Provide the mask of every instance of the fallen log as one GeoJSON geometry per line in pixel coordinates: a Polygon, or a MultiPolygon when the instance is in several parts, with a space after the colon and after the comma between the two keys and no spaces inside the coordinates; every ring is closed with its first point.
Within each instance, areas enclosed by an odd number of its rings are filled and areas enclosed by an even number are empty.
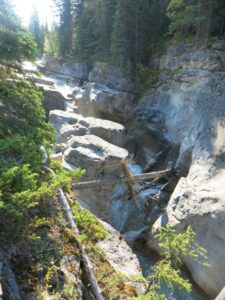
{"type": "Polygon", "coordinates": [[[0,263],[0,300],[3,300],[3,296],[2,281],[2,271],[3,265],[1,261],[0,263]]]}
{"type": "MultiPolygon", "coordinates": [[[[85,247],[77,241],[80,249],[81,255],[86,273],[90,282],[90,284],[92,288],[96,300],[103,300],[105,299],[102,294],[101,290],[99,286],[93,270],[94,269],[85,249],[85,247]]],[[[71,228],[74,232],[76,236],[79,236],[79,230],[76,223],[71,209],[68,201],[61,187],[59,187],[59,195],[61,203],[69,224],[71,228]]],[[[47,167],[44,168],[55,175],[54,171],[51,169],[47,167]]]]}
{"type": "Polygon", "coordinates": [[[7,300],[8,299],[16,300],[20,300],[22,299],[20,293],[19,287],[17,282],[16,277],[14,273],[8,263],[5,257],[4,253],[0,253],[0,300],[6,299],[6,295],[3,295],[3,288],[4,290],[8,296],[7,300]]]}
{"type": "Polygon", "coordinates": [[[166,178],[166,179],[176,174],[176,170],[174,169],[166,169],[166,170],[148,173],[141,174],[137,175],[133,175],[132,178],[128,177],[118,178],[111,180],[97,180],[82,182],[75,183],[72,185],[73,189],[77,190],[91,188],[98,188],[96,187],[106,188],[110,186],[113,186],[117,184],[127,184],[144,180],[159,178],[158,179],[166,178]]]}

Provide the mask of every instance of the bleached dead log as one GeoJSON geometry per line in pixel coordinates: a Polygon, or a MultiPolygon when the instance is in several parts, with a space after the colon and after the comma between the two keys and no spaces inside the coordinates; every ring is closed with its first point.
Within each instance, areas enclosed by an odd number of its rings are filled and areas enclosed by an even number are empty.
{"type": "Polygon", "coordinates": [[[135,175],[132,176],[132,182],[130,177],[126,178],[118,178],[111,180],[96,180],[83,182],[79,182],[72,185],[75,190],[83,189],[92,188],[102,187],[103,189],[118,184],[125,184],[133,182],[137,182],[145,180],[159,178],[157,179],[168,178],[176,173],[174,169],[168,169],[166,170],[160,171],[135,175]]]}
{"type": "MultiPolygon", "coordinates": [[[[96,300],[102,300],[106,299],[103,296],[94,273],[94,269],[85,249],[86,248],[77,241],[78,244],[81,252],[81,255],[83,262],[86,274],[91,285],[96,300]]],[[[59,197],[69,224],[72,229],[77,237],[79,234],[79,230],[77,226],[71,209],[68,201],[61,187],[59,189],[59,197]]],[[[55,175],[54,171],[47,167],[44,168],[48,170],[48,171],[55,175]]]]}
{"type": "Polygon", "coordinates": [[[0,253],[0,296],[0,300],[3,300],[3,286],[9,296],[10,299],[15,300],[21,300],[21,297],[19,288],[17,282],[16,277],[14,273],[7,262],[4,258],[4,255],[0,253]]]}
{"type": "Polygon", "coordinates": [[[0,300],[3,300],[3,296],[2,281],[2,269],[3,265],[1,261],[0,263],[0,300]]]}

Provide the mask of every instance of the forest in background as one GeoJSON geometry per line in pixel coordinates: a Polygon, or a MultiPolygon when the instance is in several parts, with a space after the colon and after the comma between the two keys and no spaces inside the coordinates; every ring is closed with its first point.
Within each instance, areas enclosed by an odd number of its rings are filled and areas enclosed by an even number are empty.
{"type": "Polygon", "coordinates": [[[106,62],[119,67],[129,72],[136,74],[141,67],[148,66],[150,58],[164,41],[192,38],[196,41],[203,40],[208,43],[213,36],[221,38],[225,37],[225,8],[223,0],[96,0],[54,0],[55,22],[49,29],[47,25],[40,24],[37,10],[35,8],[31,17],[28,31],[22,28],[7,0],[0,0],[0,51],[1,57],[14,58],[27,57],[31,58],[35,56],[35,45],[29,33],[31,32],[36,43],[39,57],[44,53],[63,59],[72,59],[89,63],[98,62],[106,62]]]}
{"type": "Polygon", "coordinates": [[[225,36],[225,8],[223,0],[141,0],[134,1],[130,0],[55,0],[56,12],[59,18],[59,24],[53,26],[52,30],[47,34],[48,38],[48,46],[46,50],[56,56],[63,58],[74,58],[81,61],[90,62],[97,61],[108,62],[129,71],[136,71],[139,67],[148,65],[151,56],[161,41],[172,38],[183,39],[192,37],[196,40],[204,39],[207,43],[211,37],[216,36],[221,38],[225,36]]]}

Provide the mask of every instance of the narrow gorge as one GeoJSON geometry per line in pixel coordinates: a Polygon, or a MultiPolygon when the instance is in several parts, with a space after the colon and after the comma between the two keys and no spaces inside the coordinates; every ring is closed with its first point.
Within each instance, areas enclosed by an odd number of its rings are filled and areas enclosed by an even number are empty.
{"type": "Polygon", "coordinates": [[[224,255],[225,237],[223,227],[225,216],[225,206],[223,182],[225,175],[224,171],[225,95],[225,41],[215,41],[209,48],[202,44],[197,46],[190,42],[181,42],[166,46],[164,53],[156,54],[151,58],[150,65],[157,75],[149,93],[142,97],[138,96],[132,83],[118,69],[107,64],[97,64],[90,66],[77,62],[64,63],[49,59],[38,62],[36,67],[45,75],[40,77],[26,64],[27,77],[43,90],[45,99],[43,103],[47,118],[56,130],[57,145],[51,158],[62,161],[64,168],[73,170],[80,167],[86,170],[86,174],[81,181],[100,180],[104,181],[123,180],[121,161],[125,161],[130,175],[134,175],[169,169],[174,170],[174,175],[167,178],[141,182],[133,182],[133,191],[129,185],[103,186],[79,190],[77,196],[81,206],[87,209],[100,219],[110,234],[110,238],[99,243],[108,260],[119,270],[129,274],[135,274],[139,268],[139,262],[125,243],[120,245],[119,232],[131,247],[142,249],[142,253],[147,253],[150,249],[158,251],[153,235],[159,227],[168,224],[182,233],[190,224],[196,233],[198,243],[206,249],[210,267],[197,264],[189,258],[184,257],[183,260],[194,281],[205,293],[194,289],[194,296],[177,295],[175,299],[214,299],[225,286],[225,264],[224,255]]]}

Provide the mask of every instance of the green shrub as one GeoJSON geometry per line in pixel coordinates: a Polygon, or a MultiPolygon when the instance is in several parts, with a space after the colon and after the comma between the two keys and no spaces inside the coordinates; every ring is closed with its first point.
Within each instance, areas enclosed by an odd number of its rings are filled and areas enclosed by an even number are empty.
{"type": "Polygon", "coordinates": [[[163,258],[153,266],[147,278],[146,279],[142,278],[143,279],[138,278],[135,280],[144,284],[146,288],[146,294],[133,299],[144,300],[150,299],[153,300],[166,300],[167,298],[164,292],[163,287],[167,287],[172,295],[175,287],[188,293],[192,292],[191,291],[191,286],[190,282],[182,277],[180,268],[182,263],[182,257],[187,256],[192,258],[196,260],[197,262],[206,266],[210,266],[206,262],[207,257],[206,254],[206,250],[197,243],[195,238],[196,236],[192,228],[188,226],[185,232],[177,234],[175,230],[168,225],[165,227],[160,227],[155,237],[158,241],[158,245],[163,255],[163,258]]]}
{"type": "Polygon", "coordinates": [[[86,242],[95,242],[100,240],[104,240],[107,236],[108,235],[105,229],[104,228],[97,219],[97,218],[88,211],[84,209],[81,208],[77,202],[75,202],[72,207],[73,215],[74,213],[75,220],[80,231],[80,239],[86,242]]]}
{"type": "Polygon", "coordinates": [[[50,166],[55,173],[56,175],[57,180],[59,184],[66,192],[70,192],[71,190],[71,186],[72,182],[78,179],[84,175],[85,175],[86,171],[79,168],[75,170],[67,170],[63,168],[61,161],[57,160],[52,160],[50,164],[50,166]]]}
{"type": "Polygon", "coordinates": [[[0,207],[6,212],[15,217],[23,214],[29,209],[36,205],[43,198],[47,195],[52,196],[56,183],[54,182],[50,183],[51,179],[42,169],[42,162],[43,156],[41,148],[44,145],[47,150],[51,148],[54,141],[54,131],[52,127],[45,122],[45,115],[42,106],[42,94],[37,90],[35,86],[22,80],[16,75],[16,71],[5,66],[0,69],[0,112],[1,116],[0,121],[0,207]],[[12,77],[11,81],[7,80],[12,77]]]}

